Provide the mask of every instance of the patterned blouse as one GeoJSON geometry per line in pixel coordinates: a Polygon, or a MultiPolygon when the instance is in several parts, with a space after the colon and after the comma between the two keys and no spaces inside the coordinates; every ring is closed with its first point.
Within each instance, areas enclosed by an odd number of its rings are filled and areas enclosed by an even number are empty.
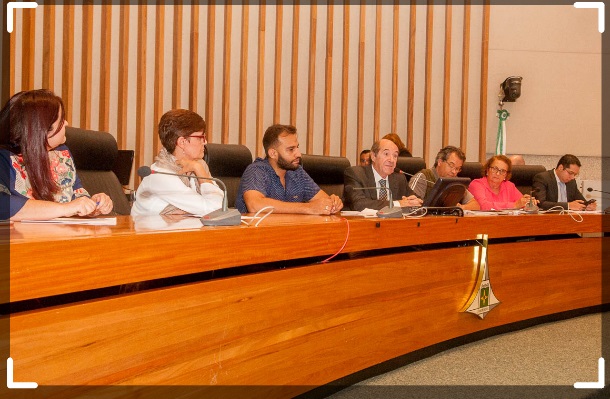
{"type": "MultiPolygon", "coordinates": [[[[76,173],[74,161],[70,152],[64,144],[48,152],[49,156],[52,177],[61,189],[54,196],[54,201],[60,203],[66,203],[82,196],[89,196],[89,194],[83,187],[76,173]]],[[[9,153],[10,171],[10,191],[11,195],[10,206],[10,216],[12,216],[20,210],[28,199],[33,199],[31,184],[28,175],[28,173],[21,154],[17,154],[9,153]]]]}

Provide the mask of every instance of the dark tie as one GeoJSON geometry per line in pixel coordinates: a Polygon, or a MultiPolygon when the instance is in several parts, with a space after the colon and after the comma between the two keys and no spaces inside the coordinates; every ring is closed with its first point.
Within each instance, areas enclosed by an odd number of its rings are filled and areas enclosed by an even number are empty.
{"type": "Polygon", "coordinates": [[[381,188],[379,191],[379,200],[387,200],[388,196],[387,190],[386,187],[386,180],[384,179],[380,179],[379,182],[379,186],[380,184],[381,188]]]}

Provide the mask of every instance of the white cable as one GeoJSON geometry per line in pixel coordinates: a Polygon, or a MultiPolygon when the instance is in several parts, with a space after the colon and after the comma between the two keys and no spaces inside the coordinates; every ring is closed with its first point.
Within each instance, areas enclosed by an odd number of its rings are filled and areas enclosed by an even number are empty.
{"type": "Polygon", "coordinates": [[[259,219],[255,225],[255,227],[259,227],[257,226],[268,216],[274,212],[274,207],[272,206],[267,206],[269,207],[265,207],[258,211],[255,216],[259,214],[262,211],[266,209],[268,209],[268,212],[263,216],[259,219]]]}
{"type": "Polygon", "coordinates": [[[558,205],[553,207],[552,207],[544,211],[540,211],[540,213],[546,213],[555,211],[559,211],[560,216],[561,215],[566,214],[570,216],[575,222],[579,223],[583,221],[583,219],[582,215],[575,211],[568,209],[567,210],[562,207],[558,205]],[[576,219],[575,215],[577,215],[580,220],[576,219]]]}

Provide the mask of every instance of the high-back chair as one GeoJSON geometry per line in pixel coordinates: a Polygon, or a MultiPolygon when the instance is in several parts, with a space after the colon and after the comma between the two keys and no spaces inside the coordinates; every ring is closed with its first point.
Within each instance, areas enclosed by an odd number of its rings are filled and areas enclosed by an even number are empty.
{"type": "Polygon", "coordinates": [[[458,173],[457,177],[467,177],[472,180],[480,178],[484,176],[483,169],[483,164],[479,162],[465,162],[462,166],[462,170],[458,173]]]}
{"type": "Polygon", "coordinates": [[[327,156],[302,154],[302,164],[303,168],[320,188],[329,195],[334,194],[343,198],[343,193],[344,179],[343,175],[346,168],[351,167],[350,162],[347,158],[338,156],[327,156]]]}
{"type": "Polygon", "coordinates": [[[249,149],[245,145],[207,143],[205,151],[204,159],[208,164],[212,177],[220,179],[224,182],[227,188],[227,195],[228,207],[234,207],[235,202],[241,178],[245,170],[252,162],[252,155],[249,149]]]}
{"type": "Polygon", "coordinates": [[[397,159],[396,168],[404,172],[408,181],[413,175],[426,168],[425,160],[420,157],[398,157],[397,159]]]}
{"type": "Polygon", "coordinates": [[[102,192],[107,194],[113,200],[113,213],[121,215],[130,215],[130,206],[121,184],[113,171],[116,162],[118,151],[116,140],[110,133],[82,129],[68,126],[66,130],[66,144],[73,156],[77,173],[84,187],[91,195],[102,192]]]}
{"type": "Polygon", "coordinates": [[[511,182],[513,182],[522,194],[530,194],[532,190],[533,179],[536,174],[546,171],[545,167],[541,165],[516,165],[512,167],[512,173],[511,182]]]}

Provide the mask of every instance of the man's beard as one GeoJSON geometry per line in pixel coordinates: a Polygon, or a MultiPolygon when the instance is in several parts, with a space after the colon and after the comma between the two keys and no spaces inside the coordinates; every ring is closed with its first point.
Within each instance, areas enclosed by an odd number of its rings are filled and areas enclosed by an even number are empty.
{"type": "Polygon", "coordinates": [[[288,161],[280,155],[279,154],[277,163],[280,168],[286,170],[296,170],[299,166],[301,163],[301,157],[297,158],[299,162],[296,165],[291,162],[288,161]]]}

